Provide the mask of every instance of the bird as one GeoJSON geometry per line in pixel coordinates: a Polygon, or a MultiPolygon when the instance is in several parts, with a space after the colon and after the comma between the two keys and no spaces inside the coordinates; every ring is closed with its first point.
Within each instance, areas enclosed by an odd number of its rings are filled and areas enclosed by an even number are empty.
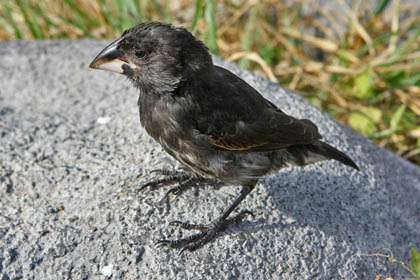
{"type": "Polygon", "coordinates": [[[204,183],[212,184],[217,183],[241,186],[241,190],[233,202],[215,219],[207,224],[196,224],[188,222],[174,221],[170,223],[184,230],[196,230],[198,233],[179,239],[161,239],[156,243],[185,251],[193,251],[212,241],[232,223],[239,223],[246,215],[253,215],[253,211],[245,210],[239,211],[236,215],[231,214],[255,187],[259,179],[277,173],[280,169],[290,166],[303,166],[324,160],[333,159],[357,170],[360,169],[349,156],[323,141],[316,125],[308,119],[299,119],[289,115],[265,98],[255,89],[242,79],[226,69],[213,64],[212,58],[206,45],[183,27],[159,22],[144,22],[124,31],[121,36],[103,49],[91,62],[90,67],[94,69],[105,70],[125,75],[139,93],[138,103],[140,122],[145,131],[170,155],[188,169],[186,170],[157,170],[162,176],[143,185],[141,189],[163,185],[175,185],[166,194],[178,194],[189,186],[204,183]]]}

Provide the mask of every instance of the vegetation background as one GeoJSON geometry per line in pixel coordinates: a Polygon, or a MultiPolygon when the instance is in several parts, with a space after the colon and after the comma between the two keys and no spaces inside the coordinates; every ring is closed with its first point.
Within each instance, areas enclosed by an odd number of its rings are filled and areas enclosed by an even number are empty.
{"type": "MultiPolygon", "coordinates": [[[[265,0],[88,0],[0,0],[0,40],[84,38],[115,39],[125,30],[141,22],[155,20],[184,26],[206,43],[212,53],[234,62],[304,96],[308,101],[331,114],[334,118],[373,140],[379,145],[390,150],[420,166],[420,5],[414,0],[265,0]]],[[[394,258],[391,252],[380,251],[368,256],[387,259],[402,266],[416,279],[420,280],[420,254],[413,247],[409,266],[394,258]]],[[[379,274],[376,279],[383,279],[379,274]]]]}
{"type": "Polygon", "coordinates": [[[299,93],[316,106],[330,113],[334,118],[373,140],[380,145],[419,165],[420,161],[420,5],[408,0],[344,1],[300,0],[296,1],[276,0],[59,0],[0,0],[0,40],[31,39],[92,38],[111,39],[119,37],[122,31],[140,22],[156,20],[184,26],[206,43],[212,53],[219,55],[299,93]],[[327,7],[319,3],[328,3],[327,7]]]}

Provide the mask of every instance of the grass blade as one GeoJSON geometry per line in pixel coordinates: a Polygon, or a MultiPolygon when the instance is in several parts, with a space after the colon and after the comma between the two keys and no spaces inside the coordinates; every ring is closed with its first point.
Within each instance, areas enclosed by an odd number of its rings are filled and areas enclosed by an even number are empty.
{"type": "Polygon", "coordinates": [[[399,60],[400,57],[404,55],[407,49],[413,44],[418,44],[417,41],[420,36],[420,27],[418,27],[416,31],[400,45],[394,53],[389,59],[387,62],[380,66],[387,66],[391,65],[399,60]]]}
{"type": "Polygon", "coordinates": [[[105,0],[99,0],[102,14],[105,19],[106,23],[108,23],[111,27],[114,30],[122,32],[120,31],[122,31],[119,25],[117,25],[115,21],[115,17],[112,12],[109,8],[105,0]]]}
{"type": "Polygon", "coordinates": [[[205,15],[205,20],[209,27],[209,32],[208,45],[211,52],[217,55],[219,53],[217,43],[217,30],[215,18],[214,4],[213,0],[206,0],[205,15]]]}
{"type": "Polygon", "coordinates": [[[120,32],[131,27],[138,23],[135,16],[137,14],[136,5],[131,1],[118,0],[114,0],[114,4],[116,8],[118,15],[120,32]]]}
{"type": "MultiPolygon", "coordinates": [[[[166,13],[160,4],[155,0],[151,0],[150,2],[152,5],[152,6],[154,9],[158,14],[160,18],[166,18],[166,13]]],[[[145,2],[147,2],[146,0],[145,2]]]]}
{"type": "Polygon", "coordinates": [[[101,24],[96,20],[91,17],[74,3],[73,0],[63,0],[66,5],[72,10],[74,15],[77,18],[72,20],[76,20],[78,21],[71,25],[78,26],[83,26],[83,30],[88,30],[90,26],[91,27],[97,27],[101,24]]]}
{"type": "MultiPolygon", "coordinates": [[[[255,29],[256,25],[257,10],[257,6],[254,6],[250,8],[248,21],[247,22],[245,26],[245,33],[243,37],[242,38],[242,50],[248,52],[252,51],[252,48],[254,43],[256,28],[255,29]]],[[[242,58],[240,62],[240,66],[246,69],[249,67],[249,61],[246,57],[242,58]]]]}
{"type": "Polygon", "coordinates": [[[65,18],[62,16],[58,15],[59,18],[64,22],[80,30],[85,35],[89,37],[94,37],[92,33],[90,33],[90,32],[87,28],[82,21],[78,20],[73,20],[65,18]]]}
{"type": "Polygon", "coordinates": [[[134,7],[133,12],[133,20],[135,24],[139,23],[143,21],[143,15],[141,6],[139,2],[142,2],[140,1],[132,0],[132,6],[134,7]]]}
{"type": "Polygon", "coordinates": [[[373,135],[374,138],[378,138],[382,137],[387,136],[395,132],[397,129],[401,119],[405,111],[407,106],[404,104],[402,104],[392,116],[390,121],[390,125],[389,129],[378,132],[373,135]]]}
{"type": "Polygon", "coordinates": [[[410,257],[411,268],[417,278],[420,278],[420,255],[417,251],[416,249],[412,248],[411,251],[411,259],[410,257]]]}
{"type": "Polygon", "coordinates": [[[36,20],[33,20],[34,13],[32,8],[27,0],[17,0],[16,2],[24,18],[26,24],[32,35],[35,39],[43,39],[44,37],[42,30],[40,26],[36,20]]]}
{"type": "Polygon", "coordinates": [[[390,1],[388,0],[382,0],[378,2],[375,8],[373,13],[375,17],[376,16],[377,16],[383,12],[383,11],[388,5],[390,1]]]}
{"type": "MultiPolygon", "coordinates": [[[[50,27],[57,27],[57,23],[56,25],[49,17],[49,13],[48,9],[45,5],[45,2],[39,2],[38,6],[35,8],[37,12],[37,13],[43,20],[44,21],[46,30],[49,31],[50,29],[50,27]]],[[[51,37],[50,34],[49,35],[47,31],[46,37],[51,37]]]]}
{"type": "MultiPolygon", "coordinates": [[[[390,32],[379,36],[372,41],[372,47],[377,47],[375,46],[380,45],[387,41],[393,36],[398,35],[398,33],[394,33],[390,32]]],[[[359,57],[361,57],[367,54],[369,50],[369,46],[365,45],[364,45],[356,52],[356,56],[359,57]]]]}
{"type": "Polygon", "coordinates": [[[198,21],[201,16],[202,11],[203,9],[202,0],[197,0],[196,3],[195,7],[195,11],[193,21],[190,29],[191,33],[195,34],[198,21]]]}
{"type": "Polygon", "coordinates": [[[24,37],[22,32],[19,28],[17,23],[14,18],[12,12],[10,8],[5,0],[1,0],[1,3],[4,9],[12,27],[14,31],[16,39],[23,39],[24,37]]]}
{"type": "Polygon", "coordinates": [[[168,0],[166,0],[164,4],[164,9],[163,9],[165,17],[167,23],[172,23],[172,18],[170,10],[168,4],[168,0]]]}

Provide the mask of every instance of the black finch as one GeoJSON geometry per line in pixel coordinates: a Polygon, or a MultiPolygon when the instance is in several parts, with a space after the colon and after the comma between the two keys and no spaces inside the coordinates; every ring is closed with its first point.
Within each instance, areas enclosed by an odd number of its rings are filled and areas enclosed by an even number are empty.
{"type": "Polygon", "coordinates": [[[97,55],[90,65],[91,68],[106,70],[124,74],[140,92],[138,102],[141,124],[150,136],[158,142],[166,152],[187,167],[190,171],[160,171],[163,177],[144,185],[144,187],[178,183],[166,193],[178,193],[192,184],[218,182],[241,185],[242,189],[235,201],[216,219],[210,224],[193,224],[177,221],[172,223],[186,230],[198,230],[199,233],[177,240],[160,240],[158,243],[185,250],[193,251],[212,240],[232,222],[238,222],[245,216],[252,213],[246,210],[241,211],[235,215],[230,214],[255,186],[260,178],[290,165],[302,166],[324,160],[333,159],[359,170],[356,164],[347,155],[322,141],[316,125],[309,120],[295,118],[284,113],[243,80],[226,69],[213,65],[211,57],[206,46],[184,28],[157,22],[140,24],[124,32],[120,38],[113,42],[97,55]]]}

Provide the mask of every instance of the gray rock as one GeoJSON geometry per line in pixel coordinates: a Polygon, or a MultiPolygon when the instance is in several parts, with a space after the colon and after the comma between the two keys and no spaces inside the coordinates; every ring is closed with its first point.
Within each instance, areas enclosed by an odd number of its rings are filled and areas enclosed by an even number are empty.
{"type": "Polygon", "coordinates": [[[182,233],[167,224],[176,219],[205,223],[218,215],[233,199],[240,189],[236,186],[224,186],[217,189],[207,186],[186,191],[179,196],[170,198],[170,203],[159,203],[167,188],[138,192],[139,187],[154,176],[149,171],[163,167],[180,167],[140,128],[136,103],[138,94],[121,75],[87,69],[89,62],[106,45],[104,41],[83,40],[79,41],[5,42],[0,45],[0,279],[292,279],[374,279],[377,274],[399,278],[408,275],[401,266],[381,258],[381,266],[375,257],[359,256],[374,253],[389,247],[396,258],[408,262],[410,247],[419,247],[420,217],[420,169],[337,123],[295,94],[226,62],[216,58],[216,62],[234,71],[288,113],[301,118],[309,118],[317,124],[326,141],[349,154],[361,167],[361,173],[331,160],[302,168],[289,168],[263,180],[239,207],[255,211],[256,219],[250,218],[219,236],[216,241],[195,252],[178,256],[176,250],[155,247],[154,242],[163,237],[178,237],[182,233]]]}

